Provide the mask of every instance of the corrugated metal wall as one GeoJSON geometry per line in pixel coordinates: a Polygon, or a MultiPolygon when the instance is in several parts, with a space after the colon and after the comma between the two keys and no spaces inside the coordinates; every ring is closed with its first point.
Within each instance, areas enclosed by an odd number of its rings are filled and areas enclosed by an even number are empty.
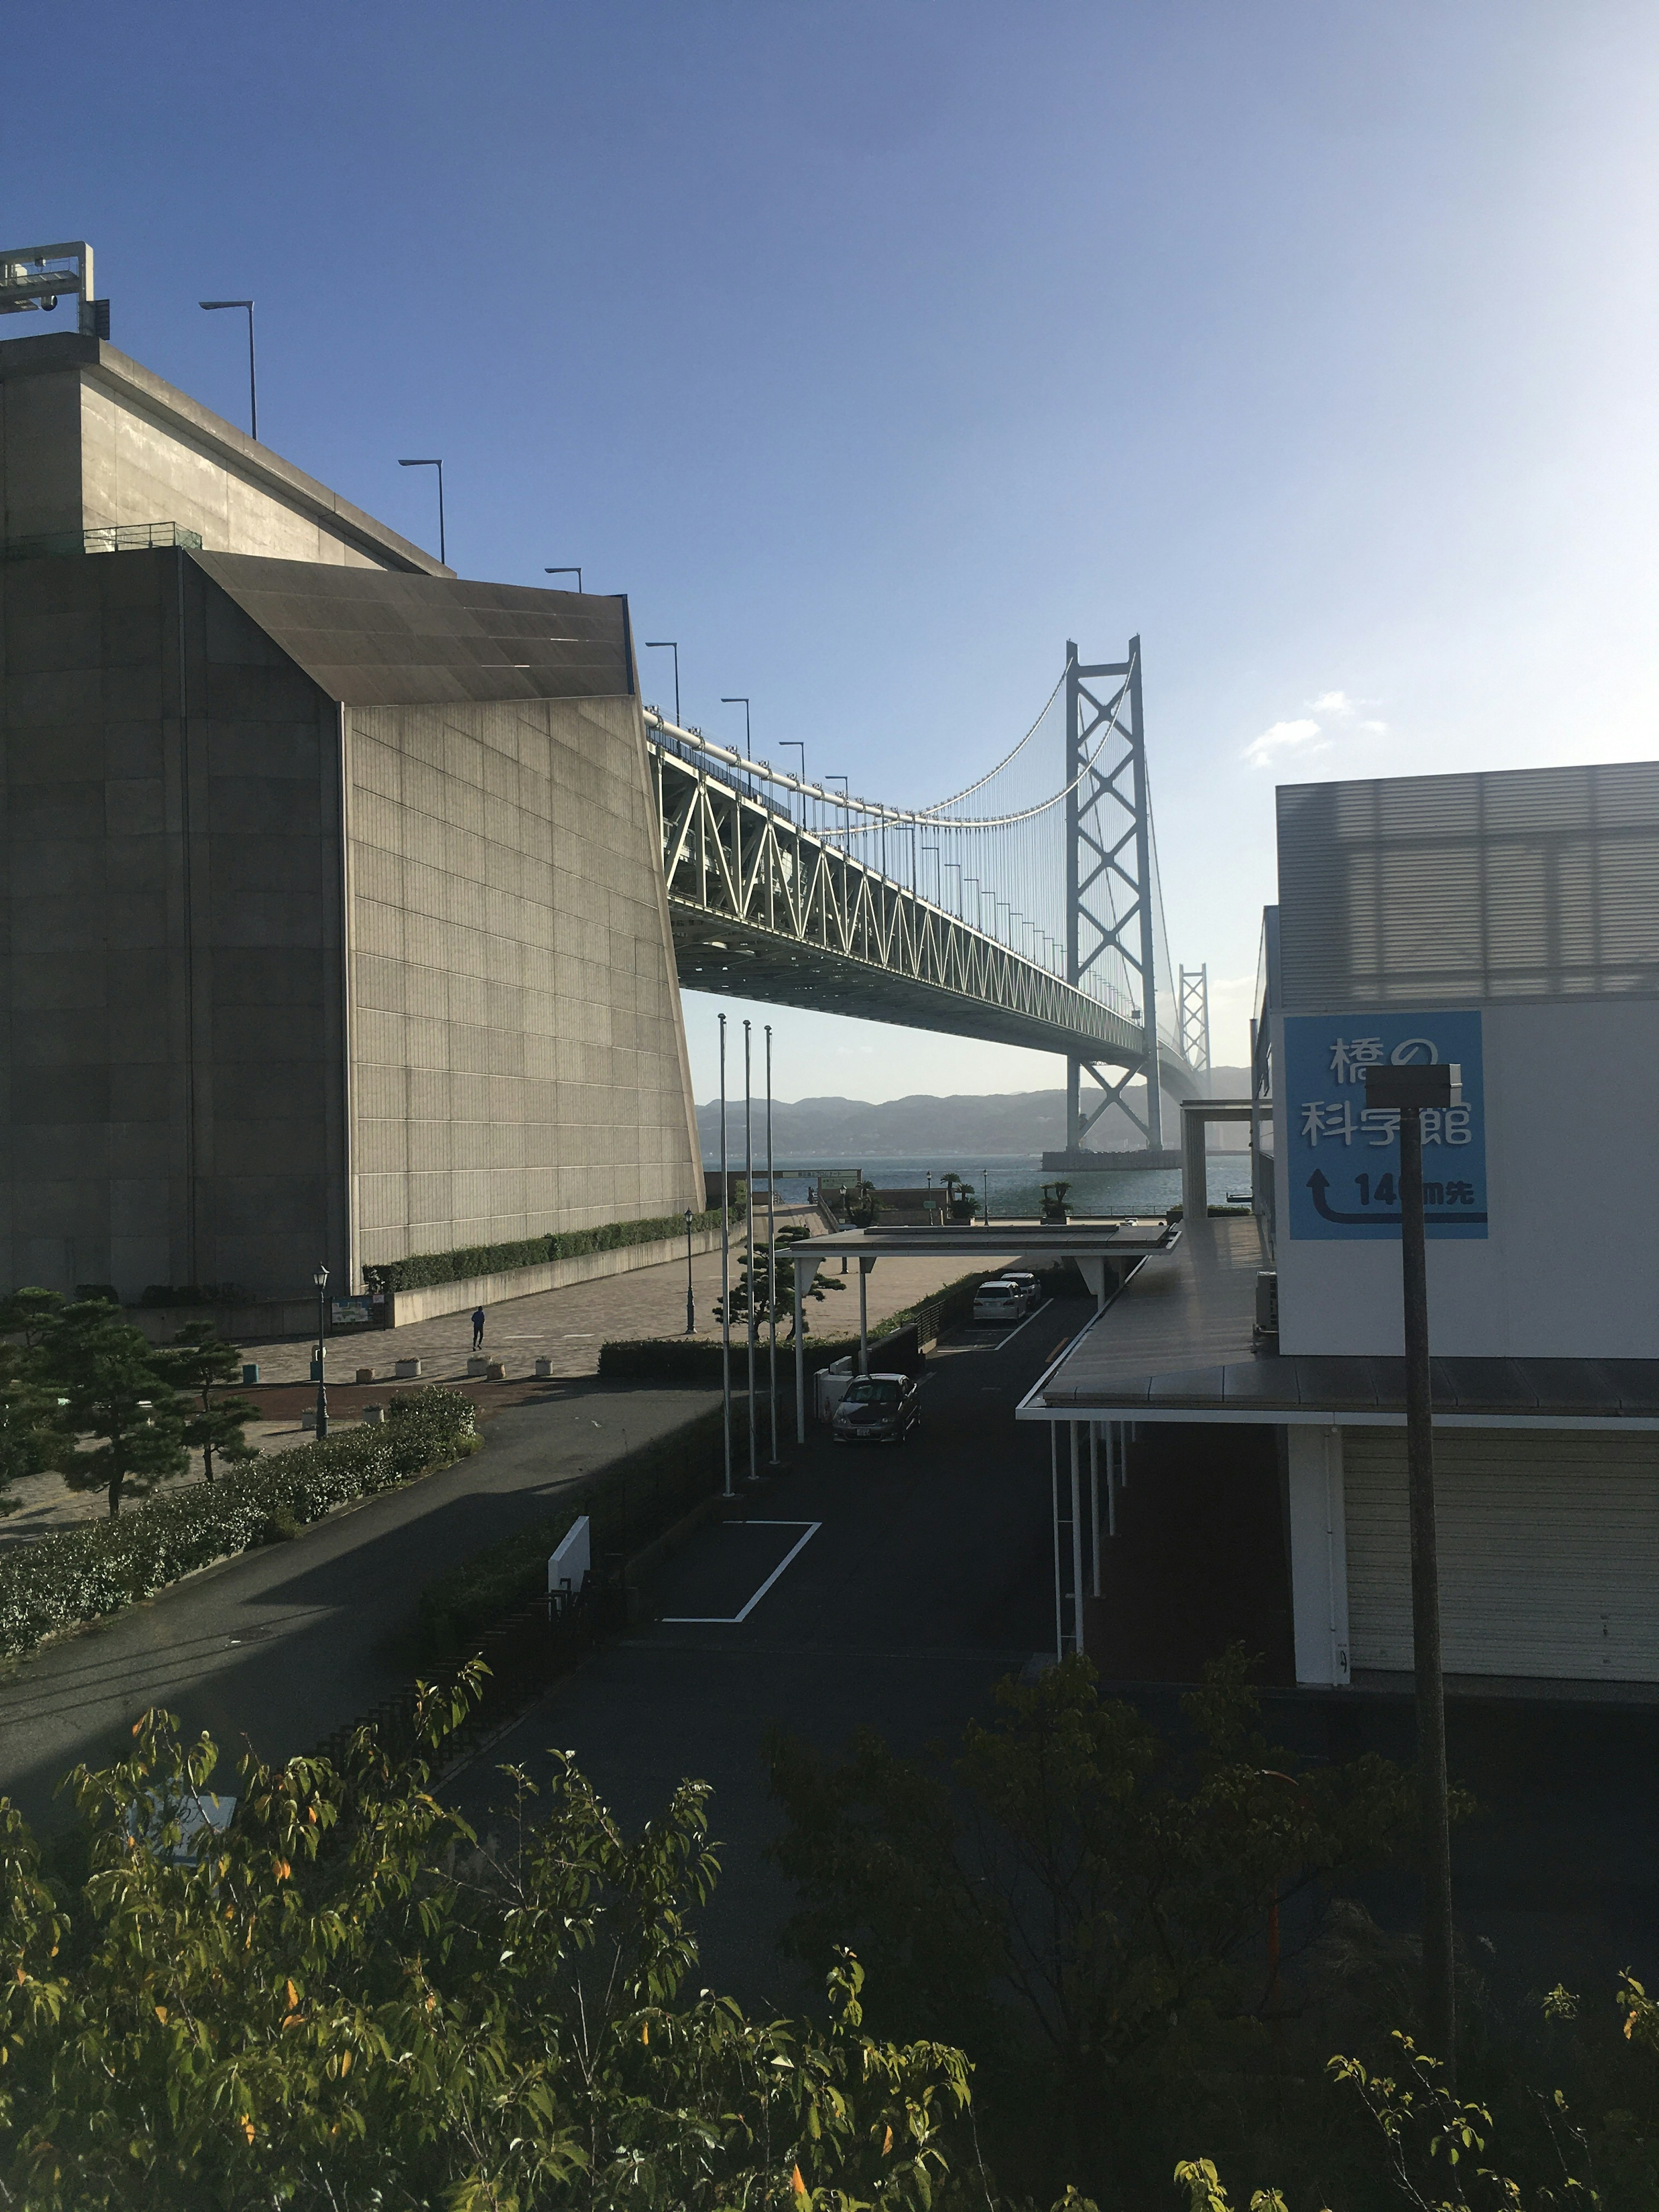
{"type": "MultiPolygon", "coordinates": [[[[1444,1664],[1448,1673],[1639,1682],[1659,1679],[1659,1436],[1607,1437],[1568,1431],[1440,1431],[1436,1437],[1437,1512],[1444,1664]]],[[[1352,1663],[1358,1669],[1409,1670],[1413,1660],[1404,1431],[1354,1428],[1342,1431],[1352,1663]]]]}
{"type": "Polygon", "coordinates": [[[1343,1011],[1358,1006],[1463,1004],[1499,1000],[1659,992],[1659,763],[1283,787],[1277,792],[1283,1004],[1288,1011],[1343,1011]]]}

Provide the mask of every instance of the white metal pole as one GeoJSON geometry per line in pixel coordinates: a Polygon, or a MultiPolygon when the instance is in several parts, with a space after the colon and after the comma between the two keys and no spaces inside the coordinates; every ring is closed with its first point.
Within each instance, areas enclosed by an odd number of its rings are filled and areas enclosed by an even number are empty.
{"type": "Polygon", "coordinates": [[[1108,1534],[1111,1538],[1116,1535],[1116,1500],[1118,1484],[1117,1458],[1118,1453],[1115,1439],[1116,1425],[1109,1422],[1105,1425],[1107,1451],[1108,1534]]]}
{"type": "Polygon", "coordinates": [[[867,1299],[867,1279],[870,1263],[860,1258],[859,1264],[860,1328],[860,1360],[859,1371],[861,1376],[868,1376],[867,1299]]]}
{"type": "MultiPolygon", "coordinates": [[[[805,1441],[805,1369],[803,1337],[803,1304],[802,1261],[797,1255],[793,1260],[793,1279],[795,1376],[797,1413],[797,1443],[803,1445],[805,1441]]],[[[816,1261],[811,1263],[816,1273],[816,1261]]]]}
{"type": "Polygon", "coordinates": [[[745,1098],[745,1321],[747,1359],[749,1480],[757,1481],[757,1331],[755,1305],[756,1273],[753,1231],[754,1218],[751,1045],[751,1021],[744,1020],[745,1098]]]}
{"type": "Polygon", "coordinates": [[[1079,1424],[1073,1420],[1067,1425],[1070,1431],[1070,1463],[1073,1534],[1073,1652],[1080,1653],[1083,1648],[1081,1628],[1084,1587],[1080,1482],[1079,1424]]]}
{"type": "Polygon", "coordinates": [[[1088,1425],[1089,1441],[1091,1508],[1091,1538],[1092,1559],[1091,1595],[1097,1599],[1101,1596],[1100,1473],[1099,1463],[1099,1423],[1091,1420],[1088,1425]]]}
{"type": "Polygon", "coordinates": [[[730,1264],[728,1150],[727,1146],[726,1045],[726,1018],[723,1012],[719,1015],[720,1103],[720,1136],[721,1194],[721,1303],[722,1380],[724,1425],[724,1496],[733,1497],[730,1326],[730,1264]]]}
{"type": "Polygon", "coordinates": [[[765,1024],[766,1143],[768,1194],[768,1264],[767,1289],[769,1344],[769,1403],[772,1466],[778,1466],[776,1302],[775,1188],[773,1140],[771,1047],[773,1025],[765,1024]]]}
{"type": "Polygon", "coordinates": [[[1057,1662],[1064,1658],[1061,1576],[1060,1483],[1058,1449],[1058,1424],[1051,1422],[1051,1475],[1054,1576],[1054,1602],[1056,1638],[1055,1656],[1057,1662]]]}

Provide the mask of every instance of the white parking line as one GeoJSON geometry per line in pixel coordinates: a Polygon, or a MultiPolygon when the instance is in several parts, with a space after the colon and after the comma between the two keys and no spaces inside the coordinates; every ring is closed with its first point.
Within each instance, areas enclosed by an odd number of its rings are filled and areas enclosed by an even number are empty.
{"type": "Polygon", "coordinates": [[[805,1531],[735,1616],[664,1616],[664,1625],[738,1625],[744,1622],[823,1524],[817,1522],[805,1522],[793,1521],[752,1520],[744,1523],[732,1522],[725,1525],[756,1527],[763,1526],[801,1528],[805,1531]]]}
{"type": "Polygon", "coordinates": [[[1023,1329],[1036,1318],[1053,1301],[1046,1298],[1007,1336],[991,1347],[995,1352],[1000,1352],[1014,1340],[1023,1329]]]}

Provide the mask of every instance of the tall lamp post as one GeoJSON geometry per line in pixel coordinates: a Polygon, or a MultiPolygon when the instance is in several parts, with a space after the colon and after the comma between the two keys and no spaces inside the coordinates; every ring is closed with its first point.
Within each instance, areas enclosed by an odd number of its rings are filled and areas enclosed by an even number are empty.
{"type": "Polygon", "coordinates": [[[447,566],[443,484],[443,463],[441,459],[400,459],[398,465],[403,467],[419,466],[432,466],[436,470],[440,527],[440,565],[447,566]]]}
{"type": "Polygon", "coordinates": [[[678,643],[674,641],[645,641],[647,649],[669,649],[674,655],[675,722],[677,727],[684,726],[681,721],[679,674],[678,659],[678,643]]]}
{"type": "Polygon", "coordinates": [[[257,384],[254,327],[254,301],[248,299],[204,301],[198,302],[202,310],[246,309],[247,317],[250,384],[250,436],[258,442],[257,407],[257,384]]]}
{"type": "Polygon", "coordinates": [[[685,1333],[689,1335],[696,1334],[696,1314],[693,1280],[693,1258],[692,1243],[694,1215],[692,1208],[689,1207],[684,1212],[684,1219],[687,1244],[686,1325],[685,1333]]]}
{"type": "Polygon", "coordinates": [[[318,1440],[325,1438],[328,1430],[328,1414],[325,1374],[325,1294],[330,1273],[325,1264],[320,1264],[313,1275],[318,1295],[318,1336],[317,1373],[318,1382],[315,1431],[318,1440]]]}
{"type": "Polygon", "coordinates": [[[1438,1587],[1422,1156],[1421,1110],[1462,1103],[1461,1070],[1455,1064],[1412,1064],[1365,1068],[1367,1107],[1399,1112],[1401,1152],[1400,1173],[1407,1473],[1413,1646],[1422,1828],[1423,1946],[1427,2044],[1445,2067],[1448,2086],[1455,2090],[1457,2070],[1445,1715],[1438,1587]]]}
{"type": "Polygon", "coordinates": [[[574,574],[578,577],[577,591],[579,595],[583,593],[582,568],[579,566],[568,566],[567,567],[544,567],[544,573],[550,575],[574,574]]]}

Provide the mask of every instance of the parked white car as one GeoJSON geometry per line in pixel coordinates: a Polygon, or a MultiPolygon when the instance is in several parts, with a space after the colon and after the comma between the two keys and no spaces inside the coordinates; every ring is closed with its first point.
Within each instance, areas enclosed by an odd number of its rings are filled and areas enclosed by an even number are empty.
{"type": "Polygon", "coordinates": [[[1001,1322],[1021,1318],[1028,1309],[1028,1295],[1024,1286],[1012,1280],[997,1278],[982,1284],[975,1293],[971,1317],[975,1323],[1001,1322]]]}

